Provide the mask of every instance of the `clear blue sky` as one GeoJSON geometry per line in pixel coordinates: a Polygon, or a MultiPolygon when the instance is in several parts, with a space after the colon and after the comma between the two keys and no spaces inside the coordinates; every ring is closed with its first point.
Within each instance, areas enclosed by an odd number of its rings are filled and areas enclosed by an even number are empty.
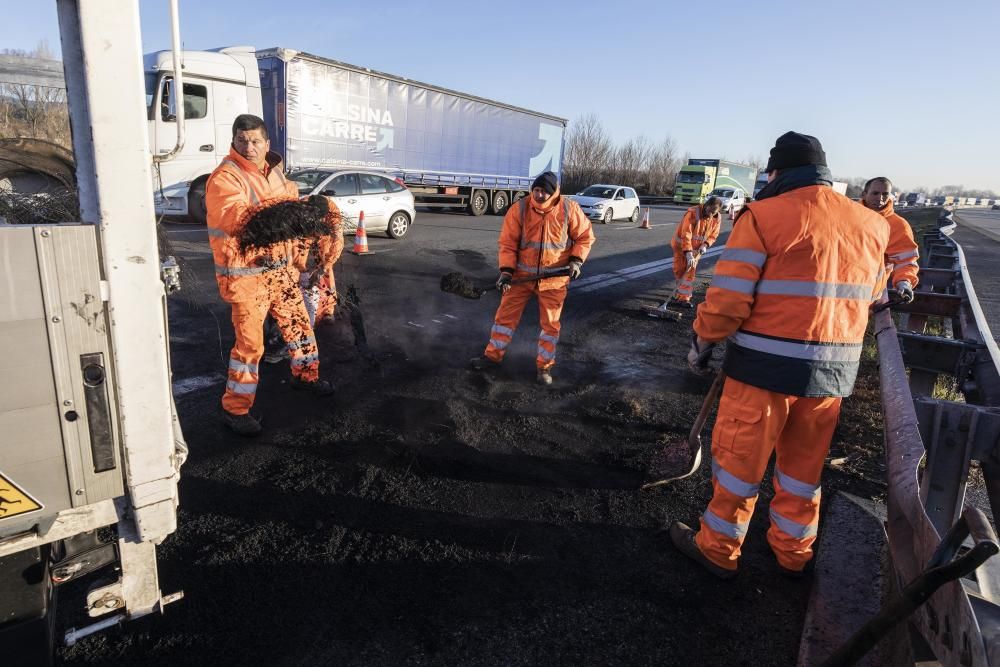
{"type": "MultiPolygon", "coordinates": [[[[784,0],[728,2],[537,2],[477,3],[464,1],[349,3],[180,0],[181,30],[186,49],[243,44],[292,48],[572,119],[595,112],[617,141],[642,133],[657,141],[669,134],[692,156],[741,158],[766,154],[776,137],[788,129],[814,134],[822,140],[833,172],[840,176],[888,175],[905,189],[955,184],[1000,191],[1000,135],[995,124],[1000,112],[1000,0],[964,0],[949,3],[895,0],[817,2],[784,0]]],[[[53,1],[8,2],[0,29],[0,48],[32,49],[43,38],[58,53],[58,32],[53,1]]],[[[166,1],[143,0],[143,44],[146,51],[169,48],[166,1]]]]}

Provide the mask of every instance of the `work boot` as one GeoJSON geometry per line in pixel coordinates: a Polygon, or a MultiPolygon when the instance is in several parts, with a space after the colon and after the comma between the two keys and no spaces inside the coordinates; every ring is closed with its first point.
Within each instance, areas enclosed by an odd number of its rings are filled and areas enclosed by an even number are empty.
{"type": "Polygon", "coordinates": [[[538,369],[536,377],[537,381],[539,384],[547,386],[552,384],[553,380],[552,376],[549,369],[538,369]]]}
{"type": "Polygon", "coordinates": [[[332,396],[335,392],[335,388],[329,381],[325,380],[306,381],[293,376],[290,382],[292,389],[303,391],[308,391],[316,396],[323,397],[332,396]]]}
{"type": "Polygon", "coordinates": [[[248,413],[244,414],[233,414],[223,410],[223,418],[228,427],[235,433],[245,437],[252,437],[258,435],[262,432],[262,427],[258,420],[248,413]]]}
{"type": "Polygon", "coordinates": [[[499,363],[492,360],[485,356],[478,356],[470,360],[469,365],[470,368],[477,371],[488,371],[493,370],[499,367],[499,363]]]}
{"type": "Polygon", "coordinates": [[[671,541],[680,552],[702,565],[710,573],[721,579],[730,579],[736,576],[737,570],[731,570],[718,566],[706,557],[698,547],[695,541],[696,531],[680,521],[676,521],[670,526],[669,533],[671,541]]]}
{"type": "Polygon", "coordinates": [[[692,309],[693,305],[691,301],[687,300],[671,299],[668,305],[671,307],[682,309],[692,309]]]}

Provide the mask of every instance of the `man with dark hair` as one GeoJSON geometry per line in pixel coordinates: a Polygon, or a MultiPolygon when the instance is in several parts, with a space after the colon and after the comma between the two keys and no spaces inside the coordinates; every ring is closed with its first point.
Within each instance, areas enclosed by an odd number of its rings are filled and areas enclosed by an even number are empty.
{"type": "Polygon", "coordinates": [[[697,264],[701,257],[715,242],[720,232],[722,202],[718,197],[709,196],[703,205],[690,207],[679,224],[671,240],[671,244],[674,254],[673,269],[676,285],[670,304],[676,307],[692,309],[691,301],[693,294],[697,264]]]}
{"type": "Polygon", "coordinates": [[[269,151],[269,142],[263,120],[248,113],[237,117],[233,124],[233,138],[229,154],[209,177],[206,190],[209,238],[213,253],[220,296],[232,305],[232,318],[236,340],[230,356],[227,385],[222,401],[224,420],[235,433],[248,436],[261,433],[260,422],[248,413],[253,404],[259,378],[258,367],[264,348],[264,318],[269,314],[274,318],[290,350],[293,388],[308,390],[318,395],[331,395],[334,389],[329,382],[319,379],[318,352],[314,335],[298,284],[298,273],[292,264],[295,257],[291,242],[276,244],[250,257],[240,252],[236,236],[254,210],[272,203],[298,197],[297,185],[285,178],[280,156],[269,151]]]}
{"type": "Polygon", "coordinates": [[[555,363],[555,352],[561,329],[560,316],[568,289],[568,282],[577,278],[595,240],[590,222],[577,203],[561,196],[556,174],[547,170],[533,181],[530,196],[511,205],[505,217],[499,239],[499,274],[496,285],[502,296],[488,344],[483,355],[472,360],[471,365],[479,371],[499,364],[502,360],[526,305],[533,295],[537,296],[541,328],[536,355],[537,381],[545,386],[552,383],[551,369],[555,363]],[[514,278],[532,278],[564,266],[569,266],[569,277],[564,276],[514,283],[514,278]]]}
{"type": "Polygon", "coordinates": [[[919,251],[909,223],[893,211],[892,182],[887,177],[879,176],[866,181],[860,201],[868,208],[880,214],[889,224],[889,240],[886,252],[886,263],[891,269],[891,283],[903,301],[910,302],[914,299],[914,289],[919,281],[918,275],[919,267],[918,263],[919,251]]]}
{"type": "Polygon", "coordinates": [[[670,538],[680,551],[720,578],[735,577],[741,549],[755,505],[760,484],[772,453],[776,454],[768,540],[783,573],[799,577],[810,558],[818,528],[821,474],[843,398],[851,394],[856,377],[871,303],[884,289],[885,271],[882,263],[889,234],[887,224],[877,215],[834,191],[823,148],[817,138],[789,131],[777,139],[767,166],[769,182],[741,215],[719,259],[711,285],[698,311],[688,363],[696,369],[706,370],[714,345],[728,339],[723,371],[726,375],[712,437],[713,496],[702,516],[698,532],[678,521],[670,526],[670,538]]]}

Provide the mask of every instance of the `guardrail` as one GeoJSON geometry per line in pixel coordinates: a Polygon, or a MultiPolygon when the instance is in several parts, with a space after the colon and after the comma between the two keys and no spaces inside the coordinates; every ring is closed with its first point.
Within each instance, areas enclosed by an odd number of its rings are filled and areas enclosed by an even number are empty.
{"type": "MultiPolygon", "coordinates": [[[[913,303],[893,309],[902,315],[897,328],[888,309],[876,314],[874,321],[879,357],[888,480],[887,535],[892,570],[902,586],[915,580],[933,562],[944,537],[963,514],[970,467],[976,460],[985,478],[987,495],[994,517],[1000,516],[1000,355],[975,294],[961,247],[949,236],[955,225],[949,214],[944,215],[939,231],[925,235],[919,290],[913,303]],[[932,397],[941,376],[952,378],[963,400],[945,400],[932,397]]],[[[1000,665],[1000,558],[991,557],[975,570],[974,576],[944,583],[909,619],[938,660],[947,665],[1000,665]]]]}

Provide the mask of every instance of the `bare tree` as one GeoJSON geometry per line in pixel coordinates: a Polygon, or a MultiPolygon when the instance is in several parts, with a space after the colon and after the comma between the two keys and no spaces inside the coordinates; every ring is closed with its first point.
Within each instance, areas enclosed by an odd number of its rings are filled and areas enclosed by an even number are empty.
{"type": "Polygon", "coordinates": [[[574,192],[601,179],[609,170],[611,158],[614,152],[614,148],[611,138],[596,114],[587,114],[572,122],[566,134],[566,140],[563,179],[563,189],[567,192],[574,192]]]}
{"type": "MultiPolygon", "coordinates": [[[[0,83],[0,138],[25,138],[44,139],[67,147],[71,146],[67,101],[64,88],[45,85],[38,85],[7,83],[0,83]]],[[[3,54],[32,58],[53,60],[53,56],[47,42],[42,40],[33,52],[24,52],[7,49],[3,54]]]]}
{"type": "Polygon", "coordinates": [[[667,136],[653,151],[648,166],[648,194],[662,196],[672,193],[675,180],[681,165],[681,161],[677,144],[673,138],[667,136]]]}

